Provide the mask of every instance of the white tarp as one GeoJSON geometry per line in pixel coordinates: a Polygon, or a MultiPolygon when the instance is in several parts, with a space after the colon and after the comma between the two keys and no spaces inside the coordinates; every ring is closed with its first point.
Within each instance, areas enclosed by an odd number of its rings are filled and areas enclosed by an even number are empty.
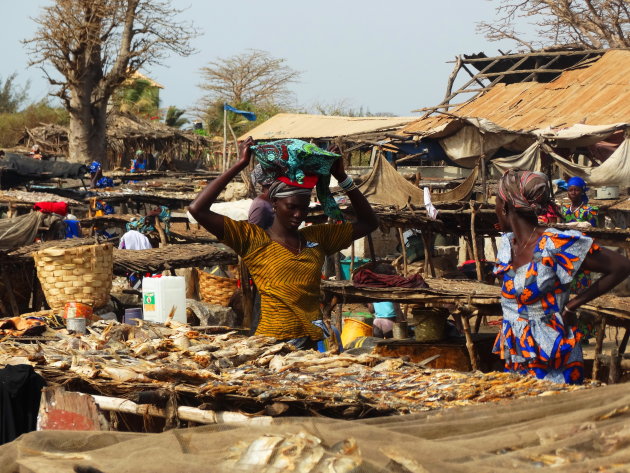
{"type": "Polygon", "coordinates": [[[491,164],[502,173],[509,169],[515,169],[539,171],[542,171],[540,149],[540,143],[534,143],[522,153],[514,156],[500,158],[496,158],[491,161],[491,164]]]}
{"type": "Polygon", "coordinates": [[[448,137],[440,139],[439,142],[448,157],[457,164],[464,167],[470,168],[474,167],[480,155],[484,154],[488,157],[492,156],[499,148],[508,144],[516,139],[517,135],[509,133],[504,133],[484,132],[478,127],[474,125],[466,125],[454,134],[448,137]]]}
{"type": "Polygon", "coordinates": [[[534,130],[532,133],[548,142],[552,143],[554,147],[567,148],[573,148],[589,146],[593,145],[607,138],[618,130],[626,128],[629,124],[623,123],[608,125],[592,125],[578,124],[562,129],[555,129],[549,128],[534,130]]]}
{"type": "Polygon", "coordinates": [[[549,146],[543,145],[545,150],[554,160],[558,166],[566,172],[572,175],[582,177],[592,186],[603,186],[618,185],[624,187],[630,186],[630,138],[626,138],[610,157],[599,166],[595,167],[578,165],[569,161],[555,153],[549,146]]]}

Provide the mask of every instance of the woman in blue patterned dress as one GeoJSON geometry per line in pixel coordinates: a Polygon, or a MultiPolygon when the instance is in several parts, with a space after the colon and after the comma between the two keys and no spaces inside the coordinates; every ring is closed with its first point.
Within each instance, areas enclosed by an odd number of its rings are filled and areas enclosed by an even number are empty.
{"type": "Polygon", "coordinates": [[[493,351],[500,354],[505,361],[506,370],[530,375],[555,382],[577,384],[583,381],[584,375],[582,350],[579,341],[582,335],[576,328],[576,311],[580,306],[613,288],[630,274],[630,261],[618,254],[594,244],[592,239],[575,230],[561,230],[538,226],[537,215],[544,212],[551,198],[549,180],[543,173],[509,170],[499,181],[496,210],[501,230],[507,232],[502,237],[495,274],[502,279],[502,295],[503,323],[493,351]],[[602,277],[569,301],[571,282],[581,268],[602,273],[602,277]]]}

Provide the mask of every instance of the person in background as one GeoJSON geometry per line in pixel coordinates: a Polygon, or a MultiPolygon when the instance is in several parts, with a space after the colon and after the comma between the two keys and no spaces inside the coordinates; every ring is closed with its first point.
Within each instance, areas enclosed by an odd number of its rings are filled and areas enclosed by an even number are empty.
{"type": "Polygon", "coordinates": [[[262,191],[252,202],[248,214],[248,222],[259,226],[264,229],[269,228],[272,224],[275,216],[272,203],[269,199],[269,194],[270,184],[266,183],[261,185],[262,191]]]}
{"type": "Polygon", "coordinates": [[[298,349],[316,349],[318,341],[323,338],[323,330],[313,323],[321,319],[320,298],[321,272],[325,256],[330,255],[350,245],[353,239],[361,238],[377,228],[378,221],[369,203],[347,175],[341,159],[336,159],[329,170],[349,197],[357,217],[356,223],[322,224],[299,228],[308,214],[312,191],[317,181],[317,176],[305,176],[303,182],[298,183],[281,176],[271,186],[269,194],[276,216],[272,225],[265,230],[248,222],[236,221],[211,211],[211,206],[228,183],[250,164],[254,141],[250,137],[239,145],[239,159],[231,168],[208,184],[191,204],[189,210],[194,219],[243,258],[261,294],[263,312],[255,335],[268,336],[293,344],[298,349]]]}
{"type": "Polygon", "coordinates": [[[104,177],[102,173],[102,166],[100,162],[95,161],[90,165],[89,169],[91,180],[91,188],[103,188],[114,187],[114,183],[112,178],[108,177],[104,177]]]}
{"type": "Polygon", "coordinates": [[[586,222],[594,227],[598,227],[598,218],[599,208],[588,204],[589,200],[586,192],[588,189],[585,181],[579,177],[572,177],[567,182],[567,192],[570,202],[569,204],[562,204],[560,211],[560,222],[570,223],[575,222],[586,222]]]}
{"type": "Polygon", "coordinates": [[[82,232],[80,223],[77,217],[69,213],[64,220],[66,227],[66,239],[75,238],[79,238],[82,236],[82,232]]]}
{"type": "Polygon", "coordinates": [[[500,179],[497,192],[496,211],[502,235],[495,273],[502,282],[501,304],[503,312],[502,327],[497,337],[493,352],[498,353],[505,362],[505,370],[561,383],[580,384],[584,378],[584,367],[582,349],[580,343],[583,333],[577,329],[577,310],[584,304],[609,291],[630,275],[630,260],[605,248],[601,248],[589,237],[577,231],[540,227],[536,217],[544,212],[551,199],[550,183],[546,175],[537,172],[509,170],[500,179]],[[602,277],[570,300],[570,289],[573,280],[581,269],[603,273],[602,277]]]}
{"type": "Polygon", "coordinates": [[[146,171],[146,161],[144,151],[138,149],[135,154],[135,159],[132,160],[130,171],[131,173],[135,173],[142,172],[146,171]]]}
{"type": "Polygon", "coordinates": [[[381,302],[368,303],[368,309],[374,314],[373,327],[373,336],[379,338],[393,338],[393,328],[395,322],[404,320],[404,315],[400,308],[400,304],[389,301],[379,301],[381,302]]]}
{"type": "Polygon", "coordinates": [[[40,149],[39,145],[33,145],[29,154],[33,159],[42,160],[43,156],[40,150],[40,149]]]}

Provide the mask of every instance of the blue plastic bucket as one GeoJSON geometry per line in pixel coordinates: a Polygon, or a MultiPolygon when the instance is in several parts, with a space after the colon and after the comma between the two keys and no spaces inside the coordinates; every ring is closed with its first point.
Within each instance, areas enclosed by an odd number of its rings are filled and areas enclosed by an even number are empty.
{"type": "MultiPolygon", "coordinates": [[[[341,275],[343,280],[349,280],[351,275],[350,272],[350,265],[351,261],[350,259],[340,260],[341,271],[341,275]]],[[[355,257],[354,262],[354,269],[370,261],[370,259],[363,258],[359,258],[355,257]]]]}

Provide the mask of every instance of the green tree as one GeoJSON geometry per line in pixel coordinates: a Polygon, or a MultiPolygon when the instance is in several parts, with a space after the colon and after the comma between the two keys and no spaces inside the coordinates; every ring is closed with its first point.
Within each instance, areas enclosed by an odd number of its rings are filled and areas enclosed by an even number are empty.
{"type": "Polygon", "coordinates": [[[27,81],[21,88],[17,86],[16,82],[17,76],[15,72],[7,77],[3,82],[0,78],[0,113],[15,113],[24,105],[28,98],[28,90],[30,86],[30,81],[27,81]]]}
{"type": "Polygon", "coordinates": [[[113,102],[118,110],[124,113],[129,113],[146,118],[157,116],[159,113],[160,100],[159,102],[159,89],[152,85],[150,81],[143,79],[137,79],[128,84],[123,85],[114,93],[113,102]]]}
{"type": "Polygon", "coordinates": [[[63,126],[67,126],[69,122],[69,115],[65,109],[61,107],[53,107],[45,100],[29,105],[21,111],[14,113],[0,113],[0,147],[14,147],[23,135],[26,128],[33,128],[45,124],[54,124],[63,126]]]}
{"type": "Polygon", "coordinates": [[[166,113],[165,122],[166,125],[177,128],[181,128],[185,124],[189,122],[189,120],[183,116],[186,112],[186,110],[178,108],[174,106],[169,106],[166,113]]]}

